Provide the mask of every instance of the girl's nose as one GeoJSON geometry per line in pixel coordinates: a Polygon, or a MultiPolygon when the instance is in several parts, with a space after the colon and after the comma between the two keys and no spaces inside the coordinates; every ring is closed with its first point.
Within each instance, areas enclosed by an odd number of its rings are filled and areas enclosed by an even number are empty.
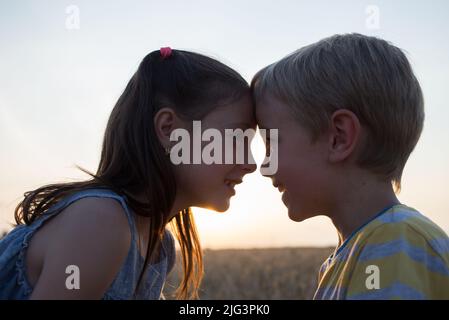
{"type": "Polygon", "coordinates": [[[253,172],[257,170],[257,165],[255,164],[247,163],[242,165],[243,170],[247,173],[244,174],[248,174],[253,172]]]}
{"type": "Polygon", "coordinates": [[[274,174],[266,170],[263,170],[267,168],[264,168],[261,166],[260,172],[262,176],[266,177],[267,178],[273,178],[274,174]]]}

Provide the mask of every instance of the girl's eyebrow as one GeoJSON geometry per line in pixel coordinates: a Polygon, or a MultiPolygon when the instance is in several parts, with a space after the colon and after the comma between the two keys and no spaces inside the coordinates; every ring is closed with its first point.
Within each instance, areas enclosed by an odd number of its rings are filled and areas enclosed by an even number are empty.
{"type": "Polygon", "coordinates": [[[250,128],[253,126],[248,123],[244,122],[234,122],[236,123],[232,123],[227,126],[236,127],[250,128]]]}
{"type": "Polygon", "coordinates": [[[258,123],[257,125],[259,129],[269,130],[271,129],[267,127],[258,123]]]}

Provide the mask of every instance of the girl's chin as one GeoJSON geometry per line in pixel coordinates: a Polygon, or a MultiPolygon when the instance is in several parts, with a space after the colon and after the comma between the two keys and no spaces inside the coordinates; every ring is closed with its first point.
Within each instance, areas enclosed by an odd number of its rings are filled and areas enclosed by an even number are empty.
{"type": "Polygon", "coordinates": [[[205,209],[212,210],[218,212],[224,212],[228,210],[230,206],[230,200],[231,199],[227,198],[224,200],[219,201],[212,203],[209,202],[209,203],[202,205],[198,206],[205,209]]]}
{"type": "Polygon", "coordinates": [[[218,212],[224,212],[228,210],[230,205],[229,200],[229,198],[225,203],[217,204],[216,203],[215,208],[214,210],[218,212]]]}

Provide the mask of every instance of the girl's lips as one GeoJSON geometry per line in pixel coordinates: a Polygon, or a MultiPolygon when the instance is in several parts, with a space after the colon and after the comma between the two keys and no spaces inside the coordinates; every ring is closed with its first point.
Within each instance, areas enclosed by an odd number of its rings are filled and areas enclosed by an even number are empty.
{"type": "Polygon", "coordinates": [[[230,190],[233,196],[234,195],[236,194],[236,193],[234,189],[232,188],[230,188],[230,190]]]}
{"type": "Polygon", "coordinates": [[[227,189],[231,192],[232,195],[236,195],[234,194],[236,193],[234,188],[235,184],[234,185],[230,184],[225,184],[227,189]]]}
{"type": "Polygon", "coordinates": [[[229,179],[226,179],[225,182],[225,184],[230,191],[231,191],[232,195],[235,195],[235,191],[234,187],[242,182],[242,180],[238,179],[233,180],[229,179]]]}

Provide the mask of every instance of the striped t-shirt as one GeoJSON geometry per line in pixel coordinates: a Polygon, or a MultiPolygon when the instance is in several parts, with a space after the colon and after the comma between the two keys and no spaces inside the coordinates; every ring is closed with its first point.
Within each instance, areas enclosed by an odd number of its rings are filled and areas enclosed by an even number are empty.
{"type": "Polygon", "coordinates": [[[318,287],[313,299],[449,299],[449,239],[443,230],[430,220],[414,209],[401,204],[397,204],[384,210],[373,219],[353,233],[322,265],[319,274],[318,287]]]}

